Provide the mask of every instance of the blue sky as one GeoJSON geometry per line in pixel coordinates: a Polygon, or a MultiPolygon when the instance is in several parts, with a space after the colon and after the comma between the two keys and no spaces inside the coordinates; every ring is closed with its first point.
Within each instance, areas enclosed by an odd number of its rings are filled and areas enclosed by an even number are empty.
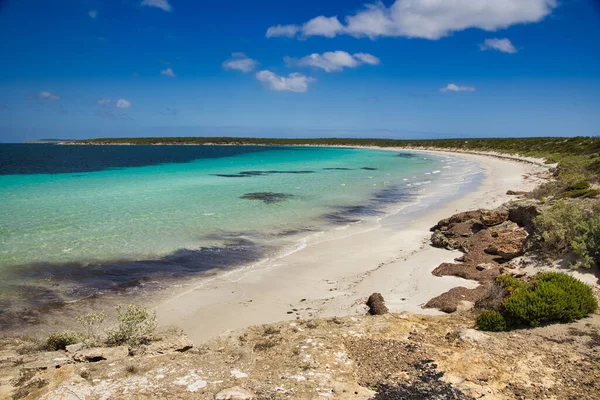
{"type": "Polygon", "coordinates": [[[26,0],[0,0],[0,141],[15,142],[37,138],[72,138],[126,136],[223,135],[232,136],[346,136],[403,138],[576,135],[599,135],[600,131],[600,4],[592,0],[390,0],[378,3],[361,0],[247,1],[209,2],[201,0],[87,0],[54,2],[26,0]]]}

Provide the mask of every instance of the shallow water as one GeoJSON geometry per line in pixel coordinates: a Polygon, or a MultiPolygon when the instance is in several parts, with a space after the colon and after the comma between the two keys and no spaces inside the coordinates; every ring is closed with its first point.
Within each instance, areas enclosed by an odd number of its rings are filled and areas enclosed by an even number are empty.
{"type": "Polygon", "coordinates": [[[473,165],[453,158],[381,150],[307,147],[229,146],[94,146],[0,145],[0,284],[2,305],[11,309],[73,300],[111,289],[127,288],[144,282],[161,281],[194,273],[218,271],[249,263],[287,251],[312,232],[379,218],[427,196],[429,202],[456,192],[454,185],[465,181],[465,172],[473,165]],[[37,292],[35,305],[30,297],[37,292]]]}

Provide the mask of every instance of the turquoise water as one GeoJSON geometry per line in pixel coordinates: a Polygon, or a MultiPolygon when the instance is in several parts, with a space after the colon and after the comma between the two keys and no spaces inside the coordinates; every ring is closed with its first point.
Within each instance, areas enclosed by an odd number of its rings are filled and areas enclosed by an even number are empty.
{"type": "Polygon", "coordinates": [[[411,212],[425,209],[458,194],[461,187],[472,180],[473,164],[454,158],[393,151],[343,148],[235,146],[0,146],[0,325],[19,323],[24,318],[30,322],[43,317],[45,309],[100,293],[113,293],[152,284],[164,288],[175,280],[202,273],[210,273],[252,263],[290,251],[314,233],[361,222],[376,221],[409,204],[411,212]]]}
{"type": "Polygon", "coordinates": [[[183,248],[190,249],[217,244],[223,235],[250,232],[268,234],[326,222],[319,218],[339,207],[362,204],[376,192],[388,186],[404,183],[403,179],[429,172],[439,167],[435,159],[397,157],[397,153],[387,151],[321,148],[299,148],[295,150],[273,150],[220,158],[202,159],[189,162],[71,174],[36,174],[0,176],[0,266],[5,267],[41,262],[58,263],[78,261],[90,262],[158,258],[183,248]],[[273,192],[291,195],[288,199],[274,204],[239,198],[245,194],[255,192],[273,192]],[[242,171],[298,171],[302,173],[280,173],[241,177],[225,177],[216,175],[236,175],[242,171]]]}

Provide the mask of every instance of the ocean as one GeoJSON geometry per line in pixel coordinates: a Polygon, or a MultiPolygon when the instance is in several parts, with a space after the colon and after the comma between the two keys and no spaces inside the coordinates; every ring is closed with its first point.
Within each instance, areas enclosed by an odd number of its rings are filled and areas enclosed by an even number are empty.
{"type": "Polygon", "coordinates": [[[293,251],[306,243],[307,238],[320,232],[364,224],[373,224],[403,208],[420,204],[422,212],[433,202],[456,195],[475,183],[481,173],[475,164],[459,158],[409,152],[367,149],[307,147],[237,146],[95,146],[32,144],[0,144],[0,308],[0,323],[6,324],[26,318],[33,323],[39,318],[39,310],[106,293],[154,285],[162,288],[179,279],[227,270],[293,251]]]}

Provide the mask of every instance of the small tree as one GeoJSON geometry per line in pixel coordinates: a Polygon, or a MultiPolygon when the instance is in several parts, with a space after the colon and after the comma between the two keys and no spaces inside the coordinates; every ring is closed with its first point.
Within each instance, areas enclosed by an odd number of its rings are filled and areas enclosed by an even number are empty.
{"type": "Polygon", "coordinates": [[[111,345],[118,345],[127,344],[131,346],[137,346],[149,342],[151,337],[158,325],[155,313],[133,304],[130,304],[126,309],[121,306],[116,307],[118,315],[118,324],[115,328],[111,329],[107,332],[107,343],[111,345]]]}

